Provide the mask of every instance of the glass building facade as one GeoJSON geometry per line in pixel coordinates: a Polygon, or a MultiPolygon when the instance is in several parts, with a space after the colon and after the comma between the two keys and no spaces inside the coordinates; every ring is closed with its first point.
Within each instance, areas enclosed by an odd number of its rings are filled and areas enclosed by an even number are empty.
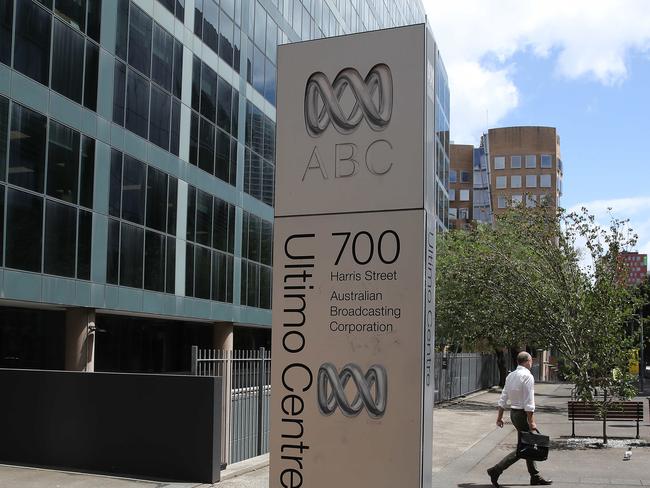
{"type": "MultiPolygon", "coordinates": [[[[0,317],[23,317],[19,310],[39,306],[63,313],[72,308],[90,310],[97,316],[98,344],[98,351],[111,351],[121,343],[153,344],[156,340],[190,343],[188,337],[178,340],[178,324],[187,323],[190,332],[199,324],[257,326],[262,346],[270,327],[275,149],[276,48],[278,44],[422,22],[426,20],[420,0],[0,0],[0,297],[0,306],[17,310],[0,317]],[[131,322],[114,319],[126,315],[131,322]]],[[[439,58],[436,73],[436,144],[439,227],[447,227],[447,183],[449,171],[449,91],[443,63],[439,58]]],[[[16,357],[7,335],[0,332],[0,357],[16,357]]],[[[192,336],[209,346],[211,340],[203,331],[192,336]]],[[[151,361],[130,370],[152,370],[151,361]]],[[[68,318],[50,321],[69,328],[68,318]]],[[[257,344],[247,330],[247,345],[257,344]]],[[[97,364],[116,363],[98,357],[97,364]]]]}

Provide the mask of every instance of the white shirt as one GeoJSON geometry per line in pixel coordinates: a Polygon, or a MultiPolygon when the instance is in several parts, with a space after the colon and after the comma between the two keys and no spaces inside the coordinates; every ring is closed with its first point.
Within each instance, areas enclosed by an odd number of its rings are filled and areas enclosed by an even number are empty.
{"type": "Polygon", "coordinates": [[[535,408],[534,395],[534,377],[526,367],[519,365],[516,370],[512,371],[507,377],[501,396],[498,402],[499,407],[506,409],[507,401],[510,400],[511,408],[522,410],[529,412],[534,412],[535,408]]]}

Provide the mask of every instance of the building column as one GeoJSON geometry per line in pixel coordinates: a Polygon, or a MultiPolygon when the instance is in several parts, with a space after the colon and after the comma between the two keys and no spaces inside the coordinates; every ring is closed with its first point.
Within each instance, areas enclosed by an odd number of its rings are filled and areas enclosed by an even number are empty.
{"type": "Polygon", "coordinates": [[[233,358],[234,341],[233,338],[233,324],[228,322],[219,322],[214,324],[213,347],[220,352],[223,361],[223,365],[218,372],[222,378],[222,389],[221,452],[226,454],[222,457],[228,465],[231,461],[230,455],[232,446],[230,445],[232,429],[231,424],[232,388],[233,358]]]}
{"type": "Polygon", "coordinates": [[[65,328],[66,332],[65,347],[65,369],[69,371],[77,371],[94,372],[95,334],[95,310],[90,308],[72,308],[66,310],[65,328]]]}

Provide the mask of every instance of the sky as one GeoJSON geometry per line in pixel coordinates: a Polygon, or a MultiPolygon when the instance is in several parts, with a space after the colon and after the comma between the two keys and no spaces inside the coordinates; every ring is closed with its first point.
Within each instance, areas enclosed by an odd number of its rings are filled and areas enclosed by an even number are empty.
{"type": "Polygon", "coordinates": [[[618,218],[628,218],[639,238],[636,250],[650,254],[650,80],[650,0],[423,0],[435,36],[448,73],[451,95],[451,139],[456,143],[477,145],[481,134],[488,127],[520,125],[544,125],[557,127],[561,140],[561,154],[564,166],[562,206],[568,209],[588,208],[602,225],[608,224],[610,214],[618,218]]]}

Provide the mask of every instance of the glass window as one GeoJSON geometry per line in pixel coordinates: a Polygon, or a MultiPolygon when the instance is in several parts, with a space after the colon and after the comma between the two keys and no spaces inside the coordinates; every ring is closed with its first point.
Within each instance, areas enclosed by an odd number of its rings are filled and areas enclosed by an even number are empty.
{"type": "Polygon", "coordinates": [[[510,157],[511,163],[511,168],[514,169],[520,169],[521,167],[521,156],[517,155],[514,155],[510,157]]]}
{"type": "Polygon", "coordinates": [[[259,92],[263,94],[264,92],[264,80],[265,58],[262,52],[258,49],[254,47],[253,71],[252,78],[252,83],[254,88],[259,92]]]}
{"type": "Polygon", "coordinates": [[[176,235],[177,209],[177,201],[178,181],[176,178],[169,176],[167,203],[167,233],[174,235],[176,235]]]}
{"type": "Polygon", "coordinates": [[[56,0],[55,5],[55,11],[68,22],[76,28],[76,29],[84,31],[85,29],[85,20],[86,0],[56,0]]]}
{"type": "MultiPolygon", "coordinates": [[[[213,235],[212,246],[216,249],[224,251],[228,251],[228,228],[229,224],[228,220],[229,216],[229,204],[216,197],[214,198],[213,221],[213,235]]],[[[233,221],[231,225],[235,225],[233,221]]]]}
{"type": "Polygon", "coordinates": [[[13,0],[0,0],[0,63],[10,65],[11,59],[12,40],[13,20],[13,0]]]}
{"type": "Polygon", "coordinates": [[[176,97],[180,99],[182,91],[183,59],[183,46],[181,42],[174,38],[173,72],[172,89],[172,94],[176,97]]]}
{"type": "Polygon", "coordinates": [[[521,175],[512,175],[511,178],[511,188],[521,188],[522,182],[522,180],[521,175]]]}
{"type": "Polygon", "coordinates": [[[115,48],[116,55],[125,60],[127,59],[128,33],[129,2],[130,0],[117,0],[117,15],[116,38],[116,50],[115,48]]]}
{"type": "Polygon", "coordinates": [[[130,11],[128,48],[128,63],[146,76],[150,76],[151,58],[152,28],[153,23],[152,19],[139,8],[132,4],[130,11]]]}
{"type": "Polygon", "coordinates": [[[458,211],[458,215],[459,219],[464,220],[468,220],[469,218],[469,209],[467,208],[459,208],[458,211]]]}
{"type": "Polygon", "coordinates": [[[91,262],[92,236],[92,213],[84,210],[79,210],[78,236],[77,253],[77,279],[90,280],[91,262]]]}
{"type": "Polygon", "coordinates": [[[203,0],[203,36],[202,38],[205,44],[209,47],[216,53],[218,52],[218,38],[219,16],[219,9],[216,3],[212,0],[203,0]]]}
{"type": "Polygon", "coordinates": [[[167,237],[166,260],[166,293],[175,293],[175,265],[176,243],[176,239],[173,237],[167,237]]]}
{"type": "Polygon", "coordinates": [[[86,33],[94,40],[99,43],[100,41],[102,0],[91,0],[87,6],[87,24],[86,33]]]}
{"type": "Polygon", "coordinates": [[[179,155],[180,133],[181,103],[176,99],[172,99],[171,131],[170,132],[170,147],[169,151],[173,154],[177,156],[179,155]]]}
{"type": "Polygon", "coordinates": [[[218,77],[215,71],[202,62],[201,86],[200,113],[214,123],[216,120],[216,107],[217,95],[218,77]]]}
{"type": "Polygon", "coordinates": [[[455,189],[449,189],[448,192],[450,201],[454,201],[455,199],[455,189]]]}
{"type": "Polygon", "coordinates": [[[157,83],[171,93],[174,50],[174,40],[172,35],[168,33],[157,24],[154,24],[153,37],[152,80],[157,83]]]}
{"type": "Polygon", "coordinates": [[[542,154],[541,157],[541,168],[552,168],[552,156],[547,154],[542,154]]]}
{"type": "Polygon", "coordinates": [[[119,272],[119,254],[120,232],[120,225],[119,221],[113,219],[109,219],[108,224],[107,255],[107,283],[114,284],[118,284],[119,272]]]}
{"type": "Polygon", "coordinates": [[[81,163],[80,172],[79,195],[79,204],[88,208],[93,208],[94,174],[95,140],[82,135],[81,144],[81,163]]]}
{"type": "Polygon", "coordinates": [[[507,177],[505,176],[497,176],[496,179],[496,188],[498,189],[502,189],[506,188],[507,184],[507,177]]]}
{"type": "Polygon", "coordinates": [[[200,38],[202,38],[203,24],[203,6],[204,0],[195,0],[194,5],[195,5],[194,26],[194,33],[200,38]]]}
{"type": "Polygon", "coordinates": [[[526,187],[529,188],[535,188],[537,185],[537,175],[526,175],[526,187]]]}
{"type": "Polygon", "coordinates": [[[80,138],[79,132],[50,120],[50,127],[48,151],[47,188],[47,195],[72,203],[77,203],[78,178],[79,170],[80,138]]]}
{"type": "Polygon", "coordinates": [[[195,271],[194,296],[198,298],[210,299],[211,295],[210,286],[211,288],[211,257],[212,251],[205,247],[199,246],[195,246],[195,271]]]}
{"type": "Polygon", "coordinates": [[[154,84],[151,87],[151,113],[149,119],[149,140],[156,145],[166,150],[169,150],[170,134],[171,106],[171,96],[158,88],[154,84]]]}
{"type": "Polygon", "coordinates": [[[165,244],[166,240],[164,235],[151,231],[146,231],[145,242],[145,261],[144,288],[150,290],[163,292],[165,287],[165,259],[166,261],[165,244]]]}
{"type": "Polygon", "coordinates": [[[213,204],[211,195],[200,190],[197,191],[196,216],[196,242],[207,246],[211,246],[212,230],[212,220],[213,204]]]}
{"type": "Polygon", "coordinates": [[[109,214],[116,217],[121,217],[121,199],[122,177],[122,153],[112,148],[111,153],[110,182],[109,183],[109,214]]]}
{"type": "Polygon", "coordinates": [[[499,209],[503,209],[506,208],[506,197],[504,196],[498,196],[497,199],[497,205],[499,209]]]}
{"type": "Polygon", "coordinates": [[[45,232],[44,261],[44,273],[70,277],[75,277],[76,236],[77,230],[77,211],[74,207],[48,200],[46,207],[45,232]]]}
{"type": "Polygon", "coordinates": [[[528,168],[536,168],[536,155],[526,155],[525,160],[525,167],[528,168]]]}
{"type": "Polygon", "coordinates": [[[12,107],[8,179],[10,183],[39,192],[43,192],[45,166],[46,140],[46,117],[13,102],[12,107]]]}
{"type": "Polygon", "coordinates": [[[51,14],[30,0],[18,0],[16,6],[14,68],[29,77],[43,84],[48,85],[49,76],[51,25],[52,19],[51,14]]]}
{"type": "Polygon", "coordinates": [[[36,272],[41,272],[42,227],[43,211],[43,198],[25,192],[12,189],[8,189],[7,194],[6,227],[8,231],[5,237],[6,243],[5,265],[10,268],[36,272]]]}
{"type": "Polygon", "coordinates": [[[195,233],[196,211],[196,190],[194,186],[189,186],[188,189],[187,217],[186,240],[190,241],[195,241],[195,233]]]}
{"type": "Polygon", "coordinates": [[[218,99],[217,122],[218,126],[227,132],[230,132],[231,128],[232,95],[232,87],[226,82],[223,79],[219,78],[218,95],[218,99]]]}
{"type": "Polygon", "coordinates": [[[233,66],[233,31],[234,27],[233,23],[227,15],[221,15],[220,22],[219,45],[219,55],[229,66],[233,66]]]}
{"type": "Polygon", "coordinates": [[[220,130],[217,130],[216,145],[216,155],[215,176],[225,181],[229,181],[228,177],[230,158],[230,137],[224,132],[220,130]]]}
{"type": "Polygon", "coordinates": [[[526,195],[526,207],[527,207],[531,208],[536,206],[537,202],[537,196],[535,195],[526,195]]]}
{"type": "Polygon", "coordinates": [[[201,73],[202,65],[201,61],[197,56],[193,56],[192,75],[192,107],[195,111],[200,112],[201,81],[201,73]]]}
{"type": "Polygon", "coordinates": [[[144,224],[145,195],[145,172],[146,166],[141,162],[125,154],[124,159],[124,170],[122,186],[122,218],[138,224],[144,224]]]}
{"type": "Polygon", "coordinates": [[[469,201],[470,199],[470,194],[469,190],[465,189],[461,189],[459,192],[460,201],[469,201]]]}
{"type": "Polygon", "coordinates": [[[199,133],[199,117],[197,113],[192,112],[191,117],[190,127],[189,154],[189,160],[190,164],[197,165],[198,163],[198,155],[199,133]]]}
{"type": "MultiPolygon", "coordinates": [[[[274,166],[266,162],[263,163],[262,186],[262,201],[268,205],[273,207],[274,185],[274,166]]],[[[234,180],[231,184],[235,184],[234,180]]]]}
{"type": "Polygon", "coordinates": [[[194,245],[187,243],[186,246],[186,257],[185,280],[185,296],[194,296],[194,245]]]}
{"type": "Polygon", "coordinates": [[[550,174],[546,174],[544,175],[540,175],[540,187],[545,188],[550,188],[551,186],[551,176],[550,174]]]}
{"type": "Polygon", "coordinates": [[[167,191],[167,174],[152,167],[148,166],[146,201],[146,226],[164,232],[166,229],[167,191]]]}
{"type": "Polygon", "coordinates": [[[470,181],[470,173],[466,171],[462,171],[460,172],[461,178],[461,182],[464,183],[469,183],[470,181]]]}
{"type": "Polygon", "coordinates": [[[129,69],[127,80],[127,92],[126,111],[125,128],[146,139],[148,130],[149,104],[149,83],[146,79],[129,69]]]}
{"type": "Polygon", "coordinates": [[[266,58],[265,79],[264,97],[272,104],[275,105],[276,87],[276,70],[275,66],[266,58]]]}
{"type": "Polygon", "coordinates": [[[456,183],[457,181],[457,174],[456,170],[450,170],[449,175],[449,182],[452,183],[456,183]]]}
{"type": "Polygon", "coordinates": [[[122,63],[116,60],[114,70],[114,83],[113,106],[113,122],[121,126],[124,126],[126,83],[126,66],[122,63]]]}
{"type": "Polygon", "coordinates": [[[260,262],[267,265],[272,265],[273,233],[273,224],[270,222],[262,220],[261,239],[261,249],[260,262]]]}
{"type": "Polygon", "coordinates": [[[89,41],[86,41],[85,74],[83,103],[85,107],[93,111],[96,111],[97,105],[97,91],[98,81],[99,59],[99,48],[93,43],[89,41]]]}
{"type": "Polygon", "coordinates": [[[505,157],[503,156],[496,156],[494,159],[494,168],[498,170],[501,169],[505,169],[505,157]]]}
{"type": "Polygon", "coordinates": [[[227,302],[227,274],[228,270],[227,261],[227,256],[224,254],[213,250],[212,257],[212,300],[227,302]]]}
{"type": "Polygon", "coordinates": [[[518,194],[520,195],[514,194],[516,195],[512,195],[511,202],[512,200],[512,206],[517,206],[521,204],[522,202],[522,195],[518,194]]]}
{"type": "Polygon", "coordinates": [[[214,161],[215,139],[215,128],[211,123],[204,119],[201,119],[200,124],[199,152],[198,155],[198,166],[205,171],[211,174],[214,174],[214,161]]]}
{"type": "Polygon", "coordinates": [[[457,217],[457,209],[455,208],[450,207],[449,210],[449,218],[455,220],[457,217]]]}
{"type": "MultiPolygon", "coordinates": [[[[234,32],[234,50],[233,57],[234,55],[233,64],[233,69],[238,73],[240,73],[240,67],[241,45],[241,32],[239,28],[235,27],[234,32]]],[[[240,3],[238,1],[238,6],[240,3]]],[[[249,81],[251,80],[246,80],[249,81]]]]}
{"type": "Polygon", "coordinates": [[[0,96],[0,181],[4,181],[6,176],[7,149],[9,133],[9,100],[0,96]]]}
{"type": "Polygon", "coordinates": [[[144,229],[125,223],[121,223],[120,250],[120,285],[141,288],[143,287],[143,245],[144,229]]]}

